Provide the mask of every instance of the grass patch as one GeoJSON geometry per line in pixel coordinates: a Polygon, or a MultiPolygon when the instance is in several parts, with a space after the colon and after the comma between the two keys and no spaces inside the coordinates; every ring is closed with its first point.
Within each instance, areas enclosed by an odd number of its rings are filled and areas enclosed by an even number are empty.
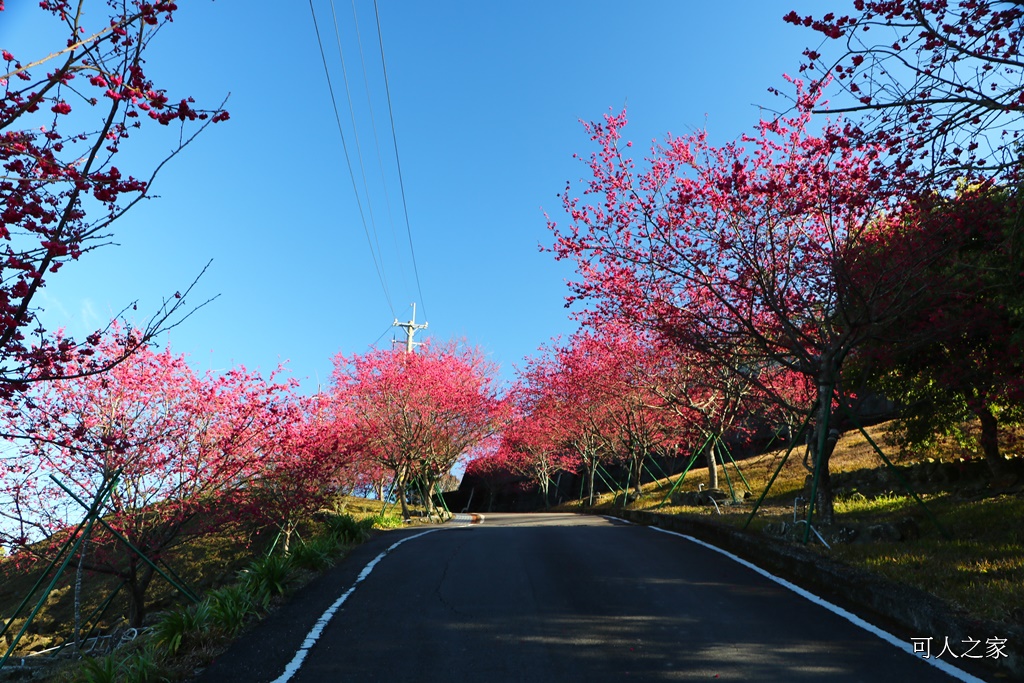
{"type": "MultiPolygon", "coordinates": [[[[112,656],[85,658],[80,665],[55,667],[51,681],[184,681],[216,656],[237,636],[290,593],[333,564],[349,546],[366,540],[373,529],[401,528],[403,520],[379,501],[341,496],[333,509],[301,523],[291,553],[266,554],[278,535],[272,530],[255,530],[242,527],[225,527],[220,534],[193,538],[177,546],[163,559],[183,584],[204,597],[198,604],[188,603],[174,588],[157,578],[150,589],[148,607],[152,632],[117,650],[112,656]]],[[[68,569],[48,598],[14,654],[20,658],[73,639],[74,571],[68,569]]],[[[0,558],[0,624],[5,624],[45,567],[45,561],[30,567],[17,567],[11,558],[0,558]]],[[[112,578],[86,573],[82,596],[82,616],[88,615],[118,587],[112,578]]],[[[94,619],[99,633],[110,633],[124,626],[125,600],[116,595],[103,618],[94,619]]],[[[0,641],[0,652],[6,651],[37,599],[37,595],[0,641]]]]}
{"type": "MultiPolygon", "coordinates": [[[[975,618],[1007,623],[1024,623],[1024,494],[1021,481],[1004,491],[962,474],[985,466],[956,444],[913,457],[897,453],[888,435],[888,425],[877,425],[867,431],[897,465],[928,509],[927,513],[857,431],[840,438],[831,462],[838,526],[851,525],[861,530],[860,541],[832,544],[831,551],[816,543],[810,547],[835,559],[935,595],[975,618]],[[864,530],[877,525],[908,525],[916,531],[901,541],[865,539],[864,530]],[[911,466],[927,457],[932,473],[945,466],[949,476],[925,479],[923,465],[911,466]],[[947,540],[932,521],[933,516],[951,537],[947,540]]],[[[751,497],[744,499],[745,488],[732,463],[728,466],[738,503],[728,500],[715,506],[686,504],[682,494],[708,488],[707,467],[693,468],[669,498],[668,494],[680,475],[642,485],[642,495],[626,507],[688,517],[741,528],[759,534],[767,527],[794,520],[794,500],[805,497],[808,469],[803,465],[804,449],[794,450],[780,470],[784,451],[771,452],[737,463],[751,487],[751,497]],[[751,509],[776,470],[779,474],[754,518],[750,518],[751,509]]],[[[622,500],[621,493],[604,493],[596,498],[594,510],[613,511],[622,500]]],[[[562,511],[580,510],[580,501],[559,506],[562,511]]],[[[726,477],[719,469],[719,486],[727,489],[726,477]]],[[[799,519],[804,519],[805,507],[799,506],[799,519]]]]}

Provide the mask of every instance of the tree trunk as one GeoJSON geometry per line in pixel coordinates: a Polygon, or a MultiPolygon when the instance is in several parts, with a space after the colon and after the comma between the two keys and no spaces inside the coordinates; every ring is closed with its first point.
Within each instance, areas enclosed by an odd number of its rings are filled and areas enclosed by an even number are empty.
{"type": "Polygon", "coordinates": [[[811,448],[814,465],[814,474],[817,480],[817,488],[813,504],[817,512],[820,525],[828,526],[834,523],[834,504],[829,465],[831,456],[838,438],[838,430],[831,429],[832,389],[834,382],[820,382],[818,389],[819,406],[812,437],[811,448]]]}
{"type": "Polygon", "coordinates": [[[636,464],[636,473],[634,483],[634,489],[637,501],[642,496],[642,478],[643,466],[646,459],[646,448],[640,451],[636,464]]]}
{"type": "Polygon", "coordinates": [[[82,625],[81,618],[81,598],[85,559],[88,547],[88,537],[84,538],[79,551],[80,555],[75,578],[74,597],[74,635],[76,647],[80,651],[83,646],[81,629],[82,625]]]}
{"type": "Polygon", "coordinates": [[[1001,454],[998,442],[998,421],[987,404],[974,411],[981,423],[981,434],[979,440],[983,455],[991,473],[995,477],[1000,476],[1006,472],[1005,462],[1001,454]]]}
{"type": "Polygon", "coordinates": [[[283,539],[283,552],[287,555],[290,550],[290,542],[292,534],[295,528],[295,523],[291,520],[286,520],[284,524],[281,527],[281,531],[283,539]]]}
{"type": "Polygon", "coordinates": [[[402,512],[403,520],[407,521],[411,520],[411,514],[408,506],[406,485],[404,481],[399,480],[396,486],[399,494],[399,498],[402,512]]]}
{"type": "Polygon", "coordinates": [[[148,565],[142,565],[141,561],[134,556],[129,567],[127,584],[128,594],[128,616],[129,626],[135,628],[143,628],[146,612],[145,594],[154,574],[154,570],[148,565]]]}
{"type": "Polygon", "coordinates": [[[594,494],[595,496],[594,488],[597,464],[598,464],[596,458],[592,460],[587,469],[588,506],[593,506],[594,502],[594,494]]]}
{"type": "Polygon", "coordinates": [[[433,489],[430,484],[424,477],[419,480],[418,486],[425,510],[426,519],[430,520],[434,513],[434,506],[432,498],[433,494],[433,489]]]}
{"type": "Polygon", "coordinates": [[[714,440],[710,440],[706,448],[706,458],[708,470],[709,483],[708,486],[711,489],[715,489],[719,488],[718,469],[715,453],[714,440]]]}

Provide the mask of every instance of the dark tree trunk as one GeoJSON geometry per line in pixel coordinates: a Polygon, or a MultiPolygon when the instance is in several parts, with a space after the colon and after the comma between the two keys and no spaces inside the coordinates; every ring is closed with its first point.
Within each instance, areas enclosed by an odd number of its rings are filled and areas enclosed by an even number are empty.
{"type": "Polygon", "coordinates": [[[811,450],[813,459],[814,475],[817,480],[817,488],[813,503],[820,525],[828,526],[834,523],[835,519],[833,494],[830,473],[830,459],[838,437],[838,431],[832,428],[832,395],[835,382],[834,377],[830,375],[819,382],[818,391],[818,406],[814,429],[812,433],[811,450]]]}
{"type": "Polygon", "coordinates": [[[126,586],[128,590],[128,616],[129,626],[142,629],[147,612],[145,599],[146,591],[153,578],[154,570],[148,565],[144,565],[137,557],[133,557],[130,564],[128,580],[126,586]]]}
{"type": "Polygon", "coordinates": [[[1000,476],[1006,471],[1004,459],[1001,454],[998,442],[998,420],[987,405],[982,408],[974,411],[981,423],[980,445],[987,464],[992,475],[996,477],[1000,476]]]}

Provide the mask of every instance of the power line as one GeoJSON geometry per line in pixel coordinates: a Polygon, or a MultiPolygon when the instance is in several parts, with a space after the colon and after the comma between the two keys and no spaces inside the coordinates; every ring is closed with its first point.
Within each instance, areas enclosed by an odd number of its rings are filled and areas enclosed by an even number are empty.
{"type": "MultiPolygon", "coordinates": [[[[319,49],[322,59],[338,131],[342,142],[348,169],[357,203],[360,216],[368,242],[375,268],[387,302],[392,314],[396,315],[383,272],[383,253],[378,263],[378,255],[374,250],[373,241],[363,208],[342,125],[331,78],[312,0],[308,0],[310,8],[319,49]]],[[[337,24],[335,19],[335,29],[337,33],[337,24]]],[[[340,50],[340,35],[339,37],[339,52],[340,50]]],[[[350,106],[351,108],[351,97],[349,97],[350,106]]],[[[365,172],[363,175],[365,184],[365,172]]],[[[378,241],[377,249],[380,249],[378,241]]]]}
{"type": "Polygon", "coordinates": [[[374,8],[385,88],[388,105],[388,109],[400,187],[402,202],[414,272],[418,291],[423,308],[424,316],[426,313],[425,304],[420,281],[412,236],[403,177],[401,169],[393,112],[392,103],[386,66],[377,0],[374,0],[374,8]]]}
{"type": "Polygon", "coordinates": [[[357,159],[366,197],[371,229],[385,280],[387,280],[384,253],[380,243],[369,185],[366,175],[366,171],[362,153],[354,104],[351,92],[341,40],[334,0],[330,0],[330,4],[336,37],[339,58],[342,69],[343,77],[357,155],[357,159]]]}
{"type": "MultiPolygon", "coordinates": [[[[377,161],[380,172],[381,184],[384,195],[387,216],[396,256],[401,253],[395,228],[390,196],[381,149],[370,89],[370,82],[362,42],[356,5],[356,0],[351,0],[353,20],[361,67],[366,98],[377,161]]],[[[399,268],[403,291],[408,290],[408,284],[405,277],[405,268],[399,268]]]]}

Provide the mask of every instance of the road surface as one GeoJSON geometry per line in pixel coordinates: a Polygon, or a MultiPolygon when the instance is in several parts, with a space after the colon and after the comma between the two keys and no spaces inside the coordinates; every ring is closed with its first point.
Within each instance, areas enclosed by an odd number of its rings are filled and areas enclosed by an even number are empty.
{"type": "Polygon", "coordinates": [[[202,683],[272,681],[302,683],[400,681],[490,682],[641,681],[952,681],[957,679],[727,557],[675,535],[600,517],[561,514],[487,515],[484,524],[451,526],[422,535],[423,527],[381,534],[268,618],[203,673],[202,683]],[[309,631],[333,602],[337,611],[311,639],[309,631]],[[391,546],[391,550],[367,569],[367,565],[391,546]]]}

